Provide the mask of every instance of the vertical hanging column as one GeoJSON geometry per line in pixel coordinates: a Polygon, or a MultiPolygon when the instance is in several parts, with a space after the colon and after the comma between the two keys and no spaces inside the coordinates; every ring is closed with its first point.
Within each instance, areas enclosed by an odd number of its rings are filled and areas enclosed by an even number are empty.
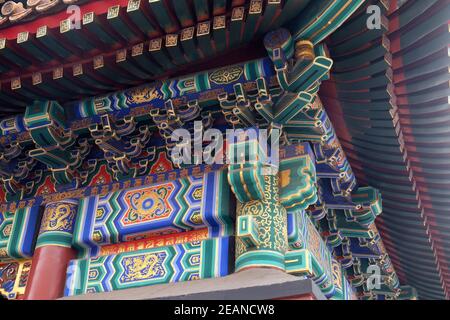
{"type": "Polygon", "coordinates": [[[263,177],[263,199],[259,200],[255,200],[244,203],[239,202],[237,206],[237,228],[236,251],[236,271],[254,267],[267,267],[285,270],[285,253],[287,249],[287,216],[285,208],[280,204],[279,199],[278,176],[274,175],[268,175],[263,177]]]}
{"type": "Polygon", "coordinates": [[[257,267],[264,267],[285,270],[284,258],[287,247],[287,221],[286,210],[281,204],[279,198],[279,179],[277,173],[269,168],[267,153],[262,147],[266,141],[259,143],[257,130],[247,129],[228,141],[228,151],[230,162],[228,180],[237,199],[236,256],[235,266],[237,271],[257,267]]]}
{"type": "MultiPolygon", "coordinates": [[[[235,270],[240,271],[250,268],[274,268],[292,273],[292,269],[299,270],[303,268],[302,264],[304,260],[295,255],[296,251],[289,248],[287,212],[302,212],[311,205],[317,202],[317,181],[315,169],[315,157],[309,144],[305,143],[285,147],[280,151],[280,163],[268,163],[269,158],[256,137],[251,137],[242,133],[233,140],[229,139],[228,152],[230,164],[228,175],[229,182],[237,200],[236,253],[235,270]]],[[[327,258],[323,264],[329,270],[331,266],[331,261],[326,253],[326,248],[322,245],[318,259],[323,256],[327,258]]],[[[306,229],[306,222],[290,226],[290,234],[295,233],[296,228],[306,229]]],[[[317,278],[319,283],[327,281],[326,286],[331,280],[330,271],[322,278],[317,278]]],[[[313,242],[317,242],[320,237],[313,225],[310,225],[316,236],[313,242]]],[[[330,289],[324,285],[324,291],[330,289]]]]}
{"type": "Polygon", "coordinates": [[[76,258],[76,253],[72,246],[73,229],[78,208],[78,200],[65,200],[60,202],[47,204],[42,219],[32,263],[32,268],[25,295],[25,300],[49,300],[59,298],[63,296],[67,267],[70,260],[76,258]]]}

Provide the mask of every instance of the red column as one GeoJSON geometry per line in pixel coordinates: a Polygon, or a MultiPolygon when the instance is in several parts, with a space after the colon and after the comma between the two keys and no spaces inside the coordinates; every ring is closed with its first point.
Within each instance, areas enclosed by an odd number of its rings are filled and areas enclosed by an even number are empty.
{"type": "Polygon", "coordinates": [[[72,240],[75,217],[78,206],[78,202],[73,200],[64,200],[63,202],[48,204],[44,212],[34,254],[32,260],[32,266],[25,293],[24,300],[51,300],[63,297],[66,278],[67,268],[70,261],[76,258],[76,252],[72,247],[72,240]]]}
{"type": "Polygon", "coordinates": [[[28,281],[24,299],[27,300],[51,300],[61,298],[63,295],[66,278],[67,267],[70,260],[76,258],[76,252],[70,248],[55,246],[47,246],[39,248],[36,250],[32,260],[32,267],[28,281]]]}

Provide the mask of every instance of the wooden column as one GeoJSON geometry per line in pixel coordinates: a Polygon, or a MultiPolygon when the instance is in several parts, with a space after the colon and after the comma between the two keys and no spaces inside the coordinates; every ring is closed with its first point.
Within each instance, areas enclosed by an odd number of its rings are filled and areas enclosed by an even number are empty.
{"type": "Polygon", "coordinates": [[[76,258],[76,252],[72,247],[73,228],[78,207],[78,201],[72,200],[65,200],[62,202],[47,204],[42,220],[37,240],[35,253],[32,262],[32,267],[24,299],[27,300],[51,300],[63,297],[64,289],[66,278],[67,267],[70,260],[76,258]]]}

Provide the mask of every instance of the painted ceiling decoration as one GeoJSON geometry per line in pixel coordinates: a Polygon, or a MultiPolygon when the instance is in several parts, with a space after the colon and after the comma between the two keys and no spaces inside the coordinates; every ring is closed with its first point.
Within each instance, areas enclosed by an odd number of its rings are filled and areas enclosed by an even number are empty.
{"type": "MultiPolygon", "coordinates": [[[[212,6],[206,1],[195,1],[196,5],[191,9],[187,0],[178,1],[112,0],[80,3],[80,29],[72,28],[73,22],[70,13],[60,12],[50,21],[44,17],[25,24],[26,29],[9,28],[2,31],[0,39],[0,104],[4,113],[21,113],[33,100],[51,97],[62,103],[70,100],[112,91],[128,86],[166,77],[180,73],[184,67],[194,71],[198,61],[211,61],[213,55],[230,56],[226,52],[236,51],[237,45],[254,44],[269,31],[285,24],[298,15],[292,27],[299,31],[295,38],[306,36],[318,43],[337,28],[354,8],[363,1],[337,1],[333,3],[320,3],[318,7],[312,5],[312,1],[252,1],[213,1],[212,6]],[[313,13],[327,10],[336,16],[325,15],[322,19],[330,19],[330,26],[322,31],[308,28],[314,17],[305,9],[309,3],[313,13]],[[346,10],[338,11],[343,3],[346,10]]],[[[261,40],[258,48],[249,57],[257,57],[265,53],[261,40]]]]}
{"type": "Polygon", "coordinates": [[[127,0],[96,1],[54,0],[0,1],[0,294],[11,299],[56,298],[126,289],[140,286],[214,278],[258,267],[273,268],[298,277],[312,279],[324,298],[340,300],[361,299],[450,299],[450,181],[449,30],[450,2],[446,0],[127,0]],[[205,130],[216,128],[223,139],[227,129],[266,129],[281,146],[275,175],[263,174],[267,168],[256,140],[239,136],[226,141],[223,151],[235,157],[241,153],[255,161],[249,164],[184,165],[171,160],[175,145],[171,138],[176,129],[186,129],[196,140],[194,122],[199,120],[205,130]],[[49,297],[42,289],[44,277],[33,271],[42,269],[57,273],[62,280],[48,285],[61,295],[49,297]],[[68,267],[46,263],[43,257],[59,256],[68,267]],[[374,267],[381,274],[378,288],[369,285],[374,267]],[[379,12],[379,25],[368,23],[379,12]]]}

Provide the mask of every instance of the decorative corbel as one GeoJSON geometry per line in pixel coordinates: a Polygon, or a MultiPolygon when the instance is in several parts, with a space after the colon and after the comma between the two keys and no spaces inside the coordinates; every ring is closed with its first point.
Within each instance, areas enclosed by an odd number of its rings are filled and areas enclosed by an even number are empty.
{"type": "Polygon", "coordinates": [[[8,17],[11,22],[13,23],[23,19],[24,18],[29,15],[32,11],[32,9],[30,8],[25,9],[23,3],[19,2],[20,3],[17,3],[13,1],[7,1],[2,7],[1,12],[3,16],[8,17]]]}
{"type": "Polygon", "coordinates": [[[353,202],[357,205],[357,209],[352,211],[355,218],[361,225],[371,225],[375,220],[382,212],[382,200],[380,192],[376,189],[371,187],[361,187],[354,192],[351,196],[353,202]]]}
{"type": "Polygon", "coordinates": [[[44,12],[51,9],[52,8],[59,4],[59,0],[28,0],[27,3],[28,7],[33,8],[38,12],[44,12]]]}
{"type": "Polygon", "coordinates": [[[234,91],[234,97],[232,98],[226,93],[219,95],[218,99],[224,115],[227,121],[234,127],[252,127],[256,125],[256,121],[254,113],[252,104],[247,95],[241,83],[233,85],[234,91]]]}

